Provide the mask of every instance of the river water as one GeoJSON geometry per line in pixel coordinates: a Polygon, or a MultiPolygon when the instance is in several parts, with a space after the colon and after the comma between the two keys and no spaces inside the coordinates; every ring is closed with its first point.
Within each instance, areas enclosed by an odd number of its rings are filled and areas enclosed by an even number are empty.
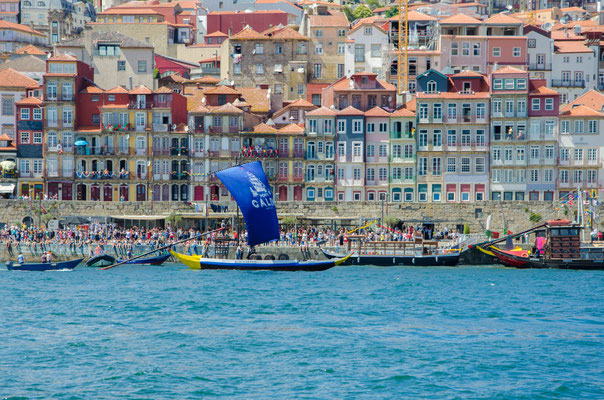
{"type": "Polygon", "coordinates": [[[278,399],[342,399],[467,398],[517,399],[604,399],[604,272],[545,270],[517,270],[494,267],[421,268],[338,267],[321,273],[292,272],[193,271],[175,264],[158,267],[125,266],[106,271],[78,267],[74,272],[0,272],[2,340],[0,344],[0,397],[15,399],[188,399],[209,398],[278,399]]]}

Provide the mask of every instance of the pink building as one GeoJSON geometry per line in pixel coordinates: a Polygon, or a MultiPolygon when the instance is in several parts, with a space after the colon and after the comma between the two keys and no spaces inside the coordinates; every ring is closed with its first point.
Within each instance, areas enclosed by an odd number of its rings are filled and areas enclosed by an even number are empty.
{"type": "Polygon", "coordinates": [[[251,27],[254,31],[262,32],[272,27],[280,25],[287,26],[289,13],[281,10],[267,10],[265,11],[243,12],[236,11],[210,12],[207,16],[207,32],[211,34],[218,31],[230,35],[238,33],[247,25],[251,27]]]}

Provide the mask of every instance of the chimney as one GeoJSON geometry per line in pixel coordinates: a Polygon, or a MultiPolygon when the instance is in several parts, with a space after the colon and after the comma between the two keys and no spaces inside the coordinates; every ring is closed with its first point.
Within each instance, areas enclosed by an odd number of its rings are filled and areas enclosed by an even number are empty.
{"type": "Polygon", "coordinates": [[[133,80],[132,76],[129,76],[129,90],[132,90],[133,88],[133,80]]]}

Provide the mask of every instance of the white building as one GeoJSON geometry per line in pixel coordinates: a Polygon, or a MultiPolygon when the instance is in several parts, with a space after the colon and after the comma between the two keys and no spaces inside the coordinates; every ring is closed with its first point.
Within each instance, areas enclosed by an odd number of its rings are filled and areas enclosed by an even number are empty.
{"type": "Polygon", "coordinates": [[[15,140],[15,103],[26,97],[28,90],[34,90],[38,88],[38,82],[10,68],[7,68],[0,71],[0,135],[5,134],[15,140]]]}
{"type": "Polygon", "coordinates": [[[546,79],[547,86],[551,86],[552,72],[552,62],[554,51],[554,41],[551,37],[551,32],[539,28],[532,25],[526,25],[524,28],[524,35],[528,37],[527,42],[528,63],[529,77],[532,79],[546,79]]]}
{"type": "Polygon", "coordinates": [[[554,41],[554,51],[552,57],[552,70],[551,87],[559,92],[561,96],[561,104],[571,102],[581,95],[587,89],[592,89],[596,88],[598,83],[599,63],[594,48],[587,47],[582,40],[554,41]]]}
{"type": "Polygon", "coordinates": [[[394,49],[393,45],[389,42],[388,31],[383,28],[385,19],[377,17],[370,17],[358,20],[352,27],[349,32],[349,41],[346,46],[347,50],[352,56],[346,57],[345,61],[352,64],[345,64],[346,76],[350,76],[355,73],[366,71],[374,73],[378,75],[378,79],[388,79],[389,57],[389,52],[394,49]],[[382,23],[378,23],[381,19],[382,23]]]}

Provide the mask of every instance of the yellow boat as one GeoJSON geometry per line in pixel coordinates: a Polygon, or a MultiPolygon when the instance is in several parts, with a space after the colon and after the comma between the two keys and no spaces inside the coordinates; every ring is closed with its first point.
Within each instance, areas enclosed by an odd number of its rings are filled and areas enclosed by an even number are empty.
{"type": "Polygon", "coordinates": [[[262,270],[285,271],[323,271],[345,262],[352,254],[352,253],[342,258],[327,260],[312,260],[308,261],[290,260],[242,260],[220,259],[212,259],[206,258],[196,255],[191,256],[178,253],[172,250],[168,251],[180,262],[192,269],[218,269],[241,270],[262,270]]]}

